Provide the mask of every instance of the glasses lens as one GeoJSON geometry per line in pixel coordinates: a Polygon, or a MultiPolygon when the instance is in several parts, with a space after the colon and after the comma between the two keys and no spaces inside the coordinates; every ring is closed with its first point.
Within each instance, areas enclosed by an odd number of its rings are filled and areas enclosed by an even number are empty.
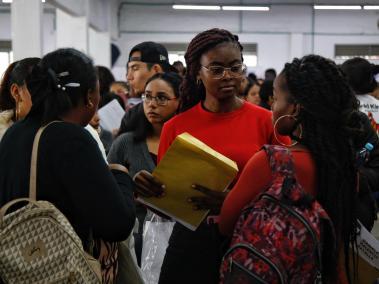
{"type": "Polygon", "coordinates": [[[166,97],[162,96],[157,96],[156,99],[158,105],[166,105],[167,101],[168,101],[166,97]]]}
{"type": "Polygon", "coordinates": [[[239,75],[243,73],[243,65],[236,65],[230,68],[231,72],[239,75]]]}
{"type": "Polygon", "coordinates": [[[220,66],[212,66],[210,67],[209,68],[209,69],[212,75],[217,76],[222,76],[224,72],[224,67],[220,66]]]}

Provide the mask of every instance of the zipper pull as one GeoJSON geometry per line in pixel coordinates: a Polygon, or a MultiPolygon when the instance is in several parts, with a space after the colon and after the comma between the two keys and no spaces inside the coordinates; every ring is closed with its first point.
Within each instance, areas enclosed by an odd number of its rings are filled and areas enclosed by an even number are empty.
{"type": "Polygon", "coordinates": [[[232,266],[233,262],[231,257],[230,256],[229,261],[228,272],[230,273],[232,269],[232,266]]]}
{"type": "Polygon", "coordinates": [[[317,270],[315,279],[314,284],[322,284],[322,276],[320,271],[318,271],[317,270]]]}

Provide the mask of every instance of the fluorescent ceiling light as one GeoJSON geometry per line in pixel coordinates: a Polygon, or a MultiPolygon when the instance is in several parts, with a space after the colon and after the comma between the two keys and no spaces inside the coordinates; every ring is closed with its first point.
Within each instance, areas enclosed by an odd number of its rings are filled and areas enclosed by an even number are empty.
{"type": "Polygon", "coordinates": [[[216,6],[202,5],[173,5],[172,7],[173,9],[186,10],[220,10],[221,8],[220,6],[216,6]]]}
{"type": "Polygon", "coordinates": [[[271,9],[267,6],[222,6],[223,11],[224,10],[235,11],[268,11],[271,9]]]}
{"type": "MultiPolygon", "coordinates": [[[[12,3],[12,0],[2,0],[2,3],[12,3]]],[[[42,0],[43,3],[45,3],[45,0],[42,0]]]]}
{"type": "Polygon", "coordinates": [[[366,5],[362,7],[364,8],[362,9],[367,10],[379,10],[379,5],[374,6],[376,5],[366,5]]]}
{"type": "Polygon", "coordinates": [[[360,10],[363,8],[359,5],[314,5],[314,9],[317,10],[360,10]]]}

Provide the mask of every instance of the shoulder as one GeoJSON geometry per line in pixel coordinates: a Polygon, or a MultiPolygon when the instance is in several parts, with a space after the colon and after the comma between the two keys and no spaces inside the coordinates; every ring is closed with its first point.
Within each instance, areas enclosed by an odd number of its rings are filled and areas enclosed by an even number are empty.
{"type": "Polygon", "coordinates": [[[41,143],[49,144],[47,145],[56,149],[63,149],[60,147],[66,147],[66,150],[75,145],[78,147],[84,146],[89,147],[96,147],[97,149],[97,144],[95,140],[89,132],[83,126],[71,123],[65,122],[56,122],[47,126],[42,134],[41,139],[41,143]]]}
{"type": "Polygon", "coordinates": [[[260,118],[270,118],[271,120],[272,112],[266,109],[256,105],[252,104],[248,102],[245,102],[243,107],[244,109],[244,113],[248,115],[254,116],[260,118]]]}
{"type": "Polygon", "coordinates": [[[113,142],[113,144],[119,146],[117,147],[127,146],[125,145],[135,144],[134,139],[134,132],[132,131],[130,132],[126,132],[117,137],[113,142]]]}

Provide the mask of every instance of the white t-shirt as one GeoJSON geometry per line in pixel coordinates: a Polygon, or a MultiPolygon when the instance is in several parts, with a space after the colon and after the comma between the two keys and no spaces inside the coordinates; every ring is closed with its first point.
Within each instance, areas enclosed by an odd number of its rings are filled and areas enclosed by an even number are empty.
{"type": "Polygon", "coordinates": [[[104,146],[100,139],[98,132],[89,124],[84,128],[92,135],[92,136],[95,140],[96,141],[104,159],[106,163],[108,163],[107,160],[104,146]]]}
{"type": "Polygon", "coordinates": [[[365,95],[358,95],[356,96],[360,103],[360,105],[359,110],[368,115],[373,126],[376,125],[376,130],[378,130],[379,128],[379,100],[372,96],[372,95],[367,94],[365,95]]]}

